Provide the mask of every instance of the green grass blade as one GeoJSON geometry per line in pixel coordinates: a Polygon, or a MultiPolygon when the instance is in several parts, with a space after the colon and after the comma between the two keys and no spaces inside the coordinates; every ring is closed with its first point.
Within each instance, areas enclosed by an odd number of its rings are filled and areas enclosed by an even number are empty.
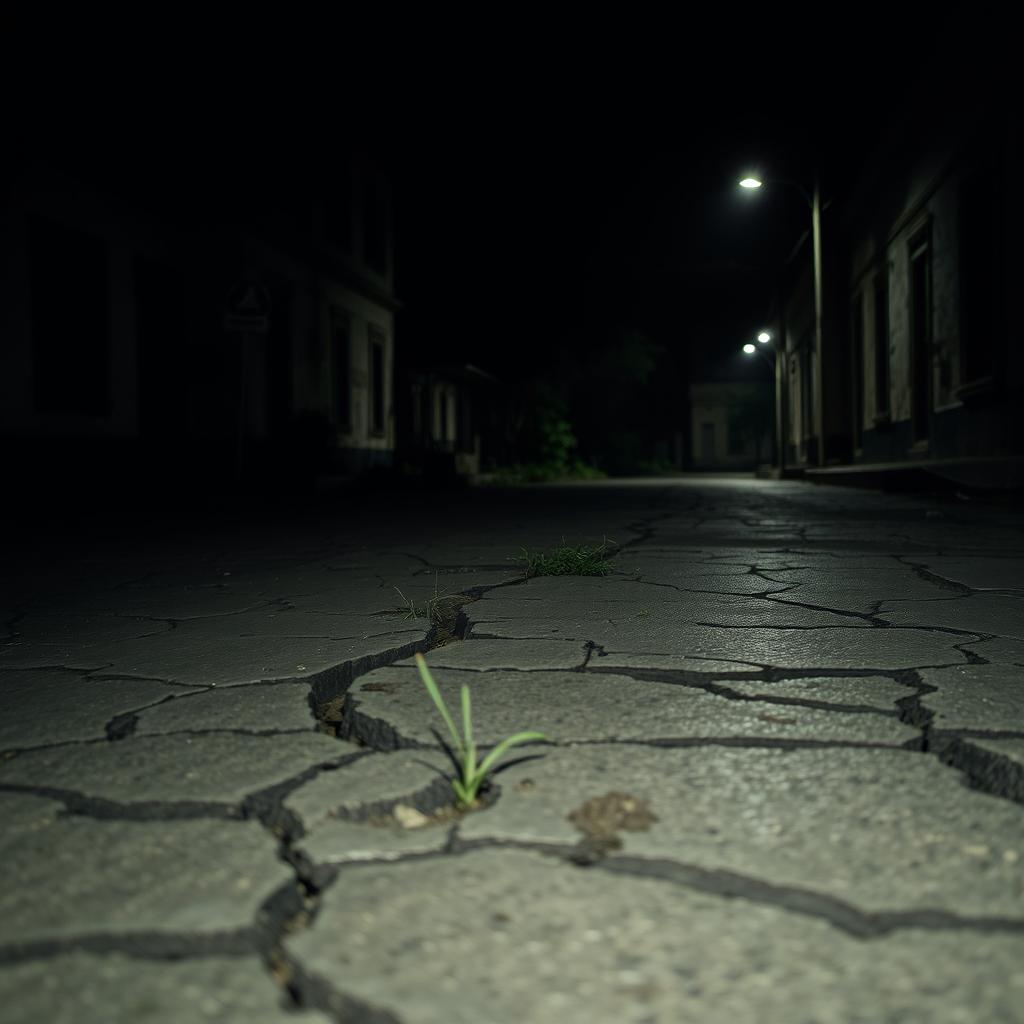
{"type": "Polygon", "coordinates": [[[464,778],[468,781],[474,773],[476,768],[476,750],[472,731],[471,708],[471,700],[469,687],[464,683],[461,689],[461,701],[462,721],[466,755],[466,761],[464,773],[464,778]]]}
{"type": "Polygon", "coordinates": [[[416,652],[415,659],[418,670],[431,698],[444,720],[459,755],[464,758],[465,752],[463,745],[446,705],[422,655],[416,652]]]}
{"type": "Polygon", "coordinates": [[[537,740],[547,740],[547,736],[539,732],[525,731],[513,735],[500,742],[486,757],[477,770],[477,774],[481,781],[490,769],[508,749],[516,745],[537,740]]]}

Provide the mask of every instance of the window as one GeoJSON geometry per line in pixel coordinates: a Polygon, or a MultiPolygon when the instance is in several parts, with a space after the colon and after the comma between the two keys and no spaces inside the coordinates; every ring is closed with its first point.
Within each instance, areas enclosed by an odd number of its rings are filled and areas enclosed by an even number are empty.
{"type": "Polygon", "coordinates": [[[331,313],[331,356],[334,393],[333,400],[336,421],[339,428],[346,432],[351,430],[352,423],[351,410],[351,322],[349,316],[341,310],[333,309],[331,313]]]}
{"type": "Polygon", "coordinates": [[[30,223],[30,297],[33,391],[34,408],[41,413],[74,413],[104,417],[110,410],[109,368],[109,293],[106,246],[100,239],[39,217],[30,223]]]}
{"type": "Polygon", "coordinates": [[[890,370],[889,365],[889,314],[888,291],[888,267],[886,266],[877,273],[874,279],[874,360],[875,410],[876,416],[883,416],[889,413],[890,370]]]}
{"type": "Polygon", "coordinates": [[[380,436],[385,434],[385,409],[384,364],[385,336],[381,329],[370,326],[370,429],[373,434],[380,436]]]}

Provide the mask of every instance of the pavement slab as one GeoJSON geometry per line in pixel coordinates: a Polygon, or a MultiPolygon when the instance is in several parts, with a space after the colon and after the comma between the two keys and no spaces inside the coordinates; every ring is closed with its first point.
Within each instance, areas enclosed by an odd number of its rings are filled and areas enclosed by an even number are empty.
{"type": "Polygon", "coordinates": [[[122,804],[192,802],[236,804],[249,795],[284,782],[317,765],[335,761],[359,749],[313,731],[266,736],[225,733],[130,737],[116,742],[59,746],[27,751],[0,763],[0,785],[60,790],[122,804]]]}
{"type": "Polygon", "coordinates": [[[0,685],[0,750],[34,747],[53,743],[105,738],[107,724],[116,717],[172,696],[196,691],[151,680],[88,677],[51,669],[4,672],[0,685]]]}
{"type": "MultiPolygon", "coordinates": [[[[449,708],[458,708],[461,684],[469,684],[472,699],[474,730],[479,744],[493,745],[512,733],[525,729],[541,731],[556,743],[591,742],[611,740],[704,740],[714,738],[752,738],[778,742],[795,741],[867,743],[897,746],[917,742],[919,731],[898,721],[896,714],[860,714],[754,700],[735,700],[698,688],[608,673],[550,672],[480,672],[448,670],[436,681],[449,708]]],[[[434,744],[432,728],[444,727],[415,668],[381,668],[360,678],[352,687],[349,708],[351,730],[364,741],[380,747],[392,743],[434,744]]]]}
{"type": "Polygon", "coordinates": [[[289,866],[278,858],[273,837],[255,821],[189,820],[144,822],[95,819],[79,815],[61,816],[58,803],[26,794],[0,793],[5,828],[0,836],[0,855],[7,876],[19,880],[16,886],[5,886],[0,894],[0,952],[78,937],[102,935],[146,935],[211,936],[252,928],[261,904],[294,877],[289,866]]]}
{"type": "Polygon", "coordinates": [[[1024,731],[1024,720],[1021,715],[1021,703],[1024,699],[1024,668],[1010,665],[986,665],[972,664],[935,669],[926,669],[921,672],[922,682],[937,689],[925,695],[923,701],[924,706],[934,712],[933,727],[938,730],[1024,731]]]}
{"type": "MultiPolygon", "coordinates": [[[[433,650],[430,654],[430,664],[438,668],[469,669],[480,671],[500,669],[525,671],[538,669],[567,670],[579,668],[586,660],[586,644],[573,640],[482,640],[469,636],[466,642],[451,644],[433,650]]],[[[412,659],[404,659],[394,664],[401,666],[413,665],[412,659]]]]}
{"type": "Polygon", "coordinates": [[[977,933],[966,943],[963,933],[912,928],[868,941],[851,937],[828,922],[743,899],[725,899],[656,879],[582,869],[528,850],[481,850],[456,856],[344,868],[311,929],[286,940],[286,951],[330,1004],[333,987],[403,1024],[477,1024],[481,1021],[644,1022],[737,1021],[752,1024],[792,1024],[793,1020],[838,1022],[897,1021],[909,1024],[964,1024],[980,1020],[1024,1020],[1024,976],[1020,935],[977,933]],[[955,977],[935,967],[954,959],[960,965],[955,977]],[[885,1017],[870,1007],[885,1006],[885,1017]]]}
{"type": "MultiPolygon", "coordinates": [[[[368,615],[356,622],[350,620],[330,622],[311,615],[302,623],[291,618],[279,623],[263,616],[246,622],[246,616],[233,616],[222,623],[206,619],[188,621],[160,637],[94,648],[71,657],[71,665],[87,660],[109,673],[162,678],[178,684],[232,686],[270,679],[300,678],[330,669],[347,660],[402,650],[422,640],[426,627],[394,617],[387,621],[368,615]]],[[[45,659],[38,656],[28,661],[44,663],[45,659]]]]}
{"type": "Polygon", "coordinates": [[[1024,728],[1020,509],[751,479],[671,478],[441,493],[354,494],[279,522],[230,517],[194,528],[19,539],[0,575],[0,814],[0,860],[11,883],[0,894],[0,1017],[24,1020],[174,1020],[445,1022],[740,1021],[834,1024],[1024,1020],[1024,728]],[[475,736],[483,751],[520,729],[542,729],[550,740],[510,750],[471,810],[457,810],[435,731],[444,727],[410,659],[423,651],[457,719],[461,684],[472,689],[475,736]],[[521,552],[615,540],[608,577],[525,577],[521,552]],[[447,602],[444,623],[422,613],[436,595],[447,602]]]}
{"type": "Polygon", "coordinates": [[[897,701],[905,699],[918,691],[889,678],[877,676],[831,676],[827,677],[809,677],[771,681],[726,680],[718,685],[733,693],[776,701],[831,705],[839,709],[845,707],[871,708],[892,712],[897,701]]]}
{"type": "Polygon", "coordinates": [[[888,601],[881,603],[878,615],[895,626],[908,625],[949,628],[1019,640],[1024,640],[1024,595],[1008,596],[989,594],[974,594],[924,602],[909,600],[888,601]]]}
{"type": "Polygon", "coordinates": [[[976,590],[1011,590],[1024,591],[1024,558],[1003,555],[975,555],[969,558],[962,557],[922,556],[918,560],[929,572],[942,579],[976,590]]]}
{"type": "Polygon", "coordinates": [[[212,730],[264,733],[311,730],[317,725],[310,704],[309,685],[297,682],[211,689],[174,697],[140,712],[134,730],[136,736],[212,730]]]}
{"type": "Polygon", "coordinates": [[[277,989],[257,957],[215,957],[156,963],[116,953],[103,955],[75,952],[0,967],[0,999],[6,1024],[161,1024],[180,1024],[185,1021],[218,1024],[327,1024],[332,1019],[318,1010],[296,1011],[277,989]]]}
{"type": "Polygon", "coordinates": [[[581,749],[552,751],[541,760],[512,767],[498,777],[502,795],[490,809],[467,816],[460,824],[460,838],[571,844],[582,838],[570,815],[589,801],[615,791],[642,803],[658,819],[639,830],[609,833],[626,856],[677,862],[827,895],[866,912],[939,910],[968,917],[1009,916],[1024,923],[1024,815],[1009,802],[970,791],[961,773],[932,758],[909,752],[853,749],[777,750],[730,748],[650,749],[603,745],[581,749]]]}

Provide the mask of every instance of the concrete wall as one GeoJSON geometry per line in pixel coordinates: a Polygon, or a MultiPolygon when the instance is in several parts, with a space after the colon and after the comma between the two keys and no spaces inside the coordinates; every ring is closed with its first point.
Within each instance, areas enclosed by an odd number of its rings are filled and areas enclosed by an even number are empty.
{"type": "Polygon", "coordinates": [[[767,385],[745,382],[708,382],[691,384],[690,389],[691,423],[691,464],[696,469],[739,469],[755,467],[759,460],[767,460],[770,456],[770,428],[760,433],[760,452],[758,452],[758,438],[750,435],[741,437],[735,451],[730,451],[730,421],[746,406],[753,402],[767,402],[767,385]]]}

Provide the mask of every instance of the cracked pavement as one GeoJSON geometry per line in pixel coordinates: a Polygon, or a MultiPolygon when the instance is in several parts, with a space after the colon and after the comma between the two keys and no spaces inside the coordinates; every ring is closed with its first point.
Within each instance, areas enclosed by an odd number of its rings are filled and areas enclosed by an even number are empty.
{"type": "Polygon", "coordinates": [[[1020,506],[730,478],[684,477],[430,495],[365,495],[288,517],[23,538],[6,553],[0,604],[0,849],[6,882],[0,902],[0,1015],[5,1022],[329,1021],[398,1024],[437,1022],[949,1022],[1024,1021],[1024,521],[1020,506]],[[475,734],[484,750],[521,728],[549,737],[510,753],[475,811],[456,815],[435,730],[442,725],[411,660],[423,651],[451,708],[463,683],[472,688],[475,734]],[[608,577],[523,577],[520,552],[608,538],[617,544],[608,577]]]}

